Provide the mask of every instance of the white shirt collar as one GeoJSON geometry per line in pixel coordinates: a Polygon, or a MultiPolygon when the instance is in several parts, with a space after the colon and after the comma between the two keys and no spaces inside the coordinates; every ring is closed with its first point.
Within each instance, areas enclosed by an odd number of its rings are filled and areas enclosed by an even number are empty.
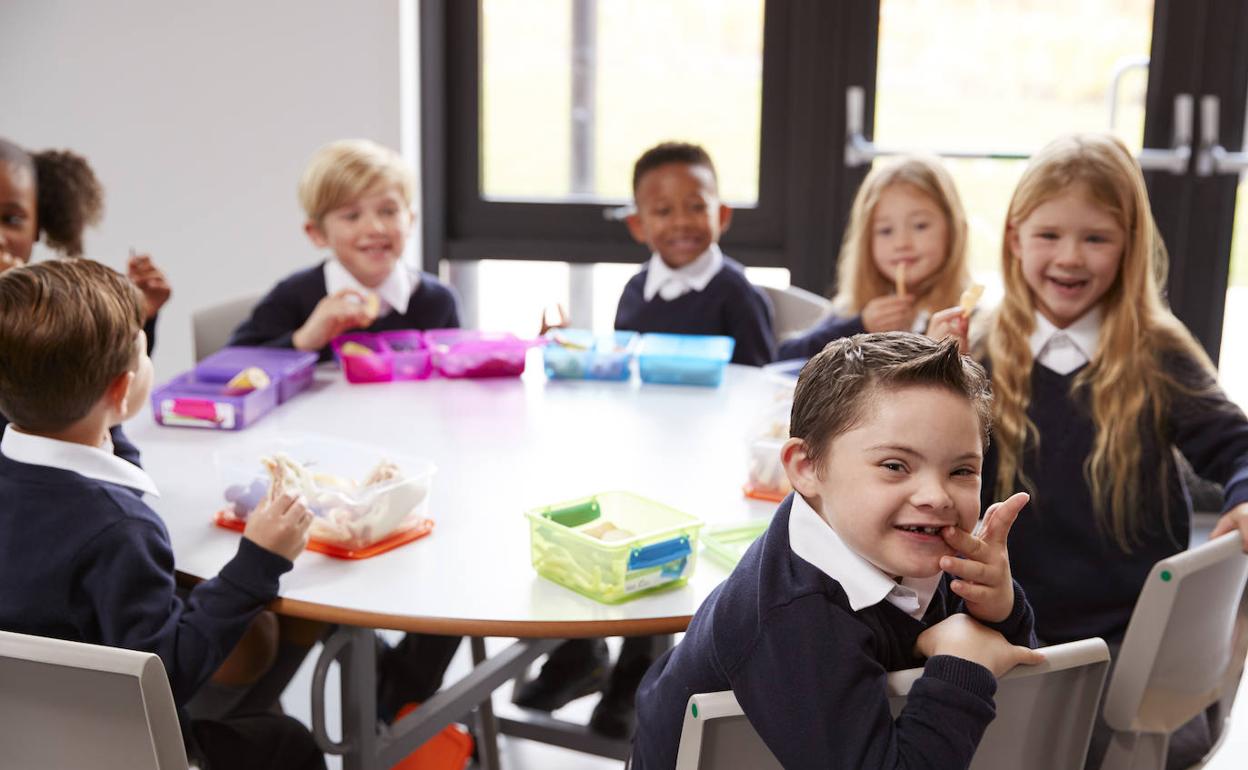
{"type": "Polygon", "coordinates": [[[1074,371],[1086,364],[1094,357],[1098,348],[1103,314],[1099,303],[1065,329],[1059,329],[1040,312],[1035,311],[1035,328],[1030,338],[1030,346],[1035,360],[1050,369],[1064,375],[1074,371]]]}
{"type": "Polygon", "coordinates": [[[9,459],[17,462],[54,468],[70,471],[91,479],[120,485],[154,496],[160,496],[157,488],[148,474],[133,464],[112,454],[112,441],[106,439],[105,446],[99,448],[23,433],[8,425],[5,429],[0,444],[0,452],[9,459]]]}
{"type": "Polygon", "coordinates": [[[657,252],[652,254],[647,266],[647,277],[643,291],[643,296],[646,301],[652,301],[657,294],[669,302],[691,291],[702,291],[722,268],[724,257],[718,245],[713,243],[709,248],[690,263],[678,269],[673,269],[666,264],[657,252]]]}
{"type": "Polygon", "coordinates": [[[789,531],[791,551],[839,583],[848,597],[852,610],[857,611],[885,600],[917,619],[922,619],[941,580],[941,572],[929,578],[904,578],[899,584],[866,559],[851,549],[799,493],[794,493],[790,514],[789,531]]]}
{"type": "Polygon", "coordinates": [[[383,303],[378,316],[384,316],[392,309],[402,314],[407,312],[411,294],[419,284],[419,274],[407,268],[402,261],[398,262],[387,277],[378,287],[371,289],[360,283],[335,257],[325,261],[324,272],[327,294],[332,295],[344,289],[353,289],[366,295],[375,293],[383,303]]]}

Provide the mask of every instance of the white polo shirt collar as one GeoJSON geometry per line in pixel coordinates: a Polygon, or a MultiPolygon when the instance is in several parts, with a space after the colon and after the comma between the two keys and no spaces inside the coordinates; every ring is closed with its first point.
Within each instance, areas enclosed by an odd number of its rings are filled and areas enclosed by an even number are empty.
{"type": "Polygon", "coordinates": [[[419,284],[419,273],[411,270],[404,265],[402,261],[398,262],[384,281],[377,288],[368,288],[361,283],[335,258],[330,258],[324,264],[324,277],[328,296],[344,289],[352,289],[366,295],[375,293],[382,303],[378,317],[384,316],[392,309],[401,314],[406,313],[412,293],[419,284]]]}
{"type": "Polygon", "coordinates": [[[91,479],[120,485],[154,496],[159,496],[158,489],[149,475],[137,466],[114,455],[111,440],[107,439],[103,447],[93,447],[24,433],[15,429],[11,424],[5,427],[3,437],[0,441],[0,452],[7,458],[16,462],[54,468],[74,472],[91,479]]]}
{"type": "Polygon", "coordinates": [[[886,600],[915,619],[923,618],[942,577],[940,572],[929,578],[903,578],[899,583],[849,547],[822,516],[818,514],[800,494],[795,493],[790,513],[789,534],[791,549],[795,554],[838,582],[844,590],[854,612],[886,600]]]}
{"type": "Polygon", "coordinates": [[[678,269],[673,269],[666,264],[657,252],[652,254],[647,266],[647,276],[643,292],[644,299],[649,302],[657,295],[668,301],[676,299],[691,291],[702,291],[722,268],[724,259],[722,252],[717,244],[712,244],[709,248],[690,263],[678,269]]]}
{"type": "Polygon", "coordinates": [[[1037,310],[1035,314],[1035,328],[1030,338],[1030,345],[1034,360],[1059,374],[1066,375],[1087,364],[1096,354],[1099,344],[1099,338],[1103,317],[1102,309],[1098,304],[1065,329],[1060,329],[1037,310]]]}

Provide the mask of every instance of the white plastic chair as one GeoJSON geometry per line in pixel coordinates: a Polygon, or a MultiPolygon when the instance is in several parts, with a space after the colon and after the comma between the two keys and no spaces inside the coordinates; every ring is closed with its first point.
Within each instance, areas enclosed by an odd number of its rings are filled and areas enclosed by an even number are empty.
{"type": "Polygon", "coordinates": [[[782,340],[794,335],[812,326],[831,310],[831,302],[826,298],[796,286],[780,289],[764,286],[759,286],[771,300],[775,313],[773,332],[777,340],[782,340]]]}
{"type": "Polygon", "coordinates": [[[225,346],[233,330],[246,319],[261,297],[260,295],[248,295],[195,311],[192,315],[194,350],[196,362],[200,361],[225,346]]]}
{"type": "Polygon", "coordinates": [[[16,768],[115,770],[187,770],[188,763],[175,705],[162,662],[153,654],[0,631],[0,766],[16,768]]]}
{"type": "MultiPolygon", "coordinates": [[[[1109,663],[1108,647],[1098,638],[1044,648],[1045,661],[1035,666],[1019,666],[1000,679],[995,699],[997,715],[984,734],[971,765],[972,770],[1007,768],[1014,770],[1045,770],[1082,767],[1109,663]]],[[[676,770],[768,770],[782,767],[745,718],[732,691],[692,695],[684,717],[676,770]]],[[[890,673],[888,680],[890,707],[895,717],[901,711],[911,686],[922,674],[922,668],[890,673]]]]}
{"type": "Polygon", "coordinates": [[[1235,531],[1199,547],[1157,562],[1148,576],[1131,617],[1105,697],[1104,719],[1114,733],[1101,766],[1102,770],[1165,768],[1170,733],[1220,701],[1220,719],[1228,717],[1248,650],[1248,612],[1243,601],[1248,569],[1248,556],[1243,553],[1241,536],[1235,531]]]}

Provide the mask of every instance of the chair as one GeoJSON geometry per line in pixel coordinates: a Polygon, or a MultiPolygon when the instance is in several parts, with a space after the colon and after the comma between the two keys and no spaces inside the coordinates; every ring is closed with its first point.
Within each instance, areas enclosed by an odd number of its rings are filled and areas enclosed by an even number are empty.
{"type": "Polygon", "coordinates": [[[796,286],[780,289],[767,286],[758,287],[768,296],[775,310],[774,326],[773,330],[776,340],[782,340],[792,336],[812,326],[831,310],[831,302],[823,297],[796,286]]]}
{"type": "MultiPolygon", "coordinates": [[[[1098,638],[1044,648],[1046,661],[1035,666],[1019,666],[1001,678],[995,698],[997,715],[984,734],[971,765],[972,770],[1007,768],[1022,770],[1082,767],[1109,663],[1108,647],[1098,638]]],[[[732,691],[692,695],[684,720],[676,767],[680,770],[766,770],[782,767],[744,717],[732,691]]],[[[922,674],[922,668],[889,673],[888,679],[889,701],[894,716],[899,715],[911,686],[922,674]]]]}
{"type": "Polygon", "coordinates": [[[157,655],[127,650],[0,631],[0,762],[4,767],[61,769],[88,768],[95,770],[187,770],[188,763],[177,714],[164,667],[157,655]]]}
{"type": "Polygon", "coordinates": [[[1101,766],[1102,770],[1129,768],[1165,768],[1170,734],[1212,705],[1220,704],[1218,720],[1227,718],[1248,651],[1248,607],[1243,600],[1248,568],[1248,556],[1243,553],[1241,536],[1235,531],[1203,545],[1158,562],[1149,574],[1129,622],[1105,696],[1104,719],[1114,733],[1101,766]]]}
{"type": "Polygon", "coordinates": [[[195,360],[198,362],[225,346],[232,332],[249,314],[261,297],[260,295],[249,295],[196,311],[192,315],[195,360]]]}

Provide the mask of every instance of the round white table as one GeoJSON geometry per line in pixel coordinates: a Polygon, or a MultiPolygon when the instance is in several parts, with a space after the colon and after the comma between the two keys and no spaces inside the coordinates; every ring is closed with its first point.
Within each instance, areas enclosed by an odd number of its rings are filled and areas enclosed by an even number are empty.
{"type": "Polygon", "coordinates": [[[351,385],[334,368],[321,368],[312,387],[241,433],[158,426],[148,410],[125,426],[162,494],[151,502],[168,526],[179,571],[195,579],[215,575],[236,551],[238,533],[215,527],[211,515],[224,504],[222,482],[213,462],[215,453],[264,446],[267,440],[309,434],[344,439],[430,460],[437,466],[430,499],[435,528],[429,536],[366,560],[344,560],[306,551],[282,580],[275,612],[352,627],[357,635],[328,647],[321,662],[343,655],[344,741],[326,747],[345,755],[345,768],[381,766],[464,713],[464,704],[475,703],[555,644],[551,641],[519,643],[506,661],[480,660],[478,682],[445,690],[397,726],[391,735],[378,737],[373,729],[372,691],[372,651],[361,632],[382,628],[451,635],[520,637],[522,641],[682,631],[700,603],[728,572],[700,554],[689,584],[616,605],[601,604],[538,576],[530,563],[527,509],[610,490],[628,490],[700,517],[709,527],[771,516],[776,504],[744,498],[750,435],[783,386],[760,369],[730,365],[719,388],[584,381],[546,381],[539,350],[533,350],[522,378],[446,380],[351,385]],[[497,661],[498,671],[481,671],[497,661]]]}

